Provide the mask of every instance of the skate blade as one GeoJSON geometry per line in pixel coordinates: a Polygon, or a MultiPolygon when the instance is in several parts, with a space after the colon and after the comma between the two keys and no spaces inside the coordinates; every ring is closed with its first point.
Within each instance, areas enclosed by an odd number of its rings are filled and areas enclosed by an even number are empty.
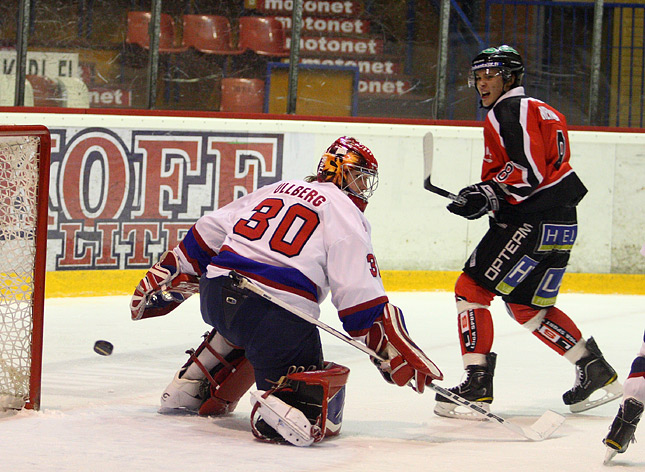
{"type": "MultiPolygon", "coordinates": [[[[436,402],[434,410],[435,414],[442,417],[473,421],[487,421],[489,419],[475,413],[470,409],[451,402],[436,402]]],[[[490,404],[483,402],[473,402],[471,403],[488,412],[490,412],[490,404]]]]}
{"type": "Polygon", "coordinates": [[[157,411],[158,414],[172,416],[198,416],[198,411],[185,408],[178,408],[160,407],[157,411]]]}
{"type": "Polygon", "coordinates": [[[608,465],[616,454],[619,452],[613,448],[607,447],[605,457],[603,463],[604,465],[608,465]]]}
{"type": "Polygon", "coordinates": [[[594,393],[604,390],[604,395],[598,399],[590,400],[593,395],[583,401],[570,405],[570,411],[574,413],[583,412],[622,397],[623,393],[622,383],[616,380],[615,381],[598,389],[594,393]]]}

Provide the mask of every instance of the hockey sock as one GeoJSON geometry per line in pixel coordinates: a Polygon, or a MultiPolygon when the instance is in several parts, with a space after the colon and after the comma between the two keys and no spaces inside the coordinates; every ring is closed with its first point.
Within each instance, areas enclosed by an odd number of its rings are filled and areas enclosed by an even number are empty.
{"type": "Polygon", "coordinates": [[[506,303],[507,310],[514,319],[532,332],[540,340],[559,354],[564,356],[573,363],[589,354],[585,347],[581,334],[575,323],[563,312],[555,307],[548,308],[539,310],[528,306],[510,303],[506,303]]]}
{"type": "Polygon", "coordinates": [[[480,286],[467,274],[462,273],[456,282],[455,293],[457,302],[458,326],[462,356],[464,367],[471,365],[486,365],[486,355],[491,351],[494,335],[494,328],[491,314],[488,308],[494,297],[493,293],[480,286]]]}
{"type": "Polygon", "coordinates": [[[477,364],[481,365],[485,364],[485,355],[491,351],[494,334],[494,328],[490,311],[486,308],[474,304],[458,302],[458,308],[460,304],[466,308],[458,313],[458,324],[462,356],[468,356],[472,360],[468,361],[464,358],[465,365],[477,364]],[[484,362],[476,362],[477,358],[484,362]],[[480,356],[472,356],[472,354],[479,354],[480,356]]]}

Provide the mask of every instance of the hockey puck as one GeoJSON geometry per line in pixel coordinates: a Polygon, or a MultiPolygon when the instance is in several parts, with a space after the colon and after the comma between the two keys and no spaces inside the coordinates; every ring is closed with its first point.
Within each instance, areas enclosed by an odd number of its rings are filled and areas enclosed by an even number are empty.
{"type": "Polygon", "coordinates": [[[99,340],[95,342],[94,347],[94,351],[98,354],[103,356],[107,356],[111,355],[113,350],[113,346],[110,342],[103,340],[99,340]]]}

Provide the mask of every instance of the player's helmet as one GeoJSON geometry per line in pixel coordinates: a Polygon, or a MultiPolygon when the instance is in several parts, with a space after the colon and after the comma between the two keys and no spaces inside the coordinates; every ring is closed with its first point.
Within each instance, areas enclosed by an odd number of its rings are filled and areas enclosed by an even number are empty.
{"type": "Polygon", "coordinates": [[[513,87],[521,86],[525,69],[521,56],[515,49],[507,45],[502,45],[498,47],[491,47],[483,50],[472,60],[468,83],[472,88],[475,84],[475,71],[483,69],[499,68],[502,74],[502,77],[505,83],[510,80],[513,73],[517,78],[513,87]]]}
{"type": "Polygon", "coordinates": [[[378,163],[369,149],[354,138],[345,136],[337,139],[324,153],[319,163],[317,171],[317,181],[333,183],[350,197],[360,210],[364,211],[368,201],[378,186],[378,163]]]}

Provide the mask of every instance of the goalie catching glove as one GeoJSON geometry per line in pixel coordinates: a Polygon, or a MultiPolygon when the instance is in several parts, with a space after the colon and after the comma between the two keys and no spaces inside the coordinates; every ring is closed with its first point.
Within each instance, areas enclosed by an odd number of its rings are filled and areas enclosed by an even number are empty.
{"type": "Polygon", "coordinates": [[[473,220],[479,218],[489,211],[495,211],[499,210],[500,200],[504,201],[503,192],[499,185],[491,180],[478,183],[464,188],[459,192],[458,197],[462,197],[457,201],[453,202],[447,206],[448,211],[463,217],[469,220],[473,220]]]}
{"type": "Polygon", "coordinates": [[[137,286],[132,297],[130,305],[132,320],[136,320],[165,315],[174,309],[194,293],[199,291],[199,282],[197,276],[179,273],[177,256],[171,251],[165,251],[159,261],[151,267],[137,286]]]}
{"type": "Polygon", "coordinates": [[[433,380],[443,380],[443,375],[437,367],[410,338],[406,328],[401,310],[397,307],[389,303],[384,306],[383,314],[377,318],[367,334],[365,341],[366,345],[377,353],[383,360],[374,357],[370,358],[380,371],[385,380],[400,386],[410,385],[417,393],[423,393],[425,386],[430,384],[433,380]]]}

